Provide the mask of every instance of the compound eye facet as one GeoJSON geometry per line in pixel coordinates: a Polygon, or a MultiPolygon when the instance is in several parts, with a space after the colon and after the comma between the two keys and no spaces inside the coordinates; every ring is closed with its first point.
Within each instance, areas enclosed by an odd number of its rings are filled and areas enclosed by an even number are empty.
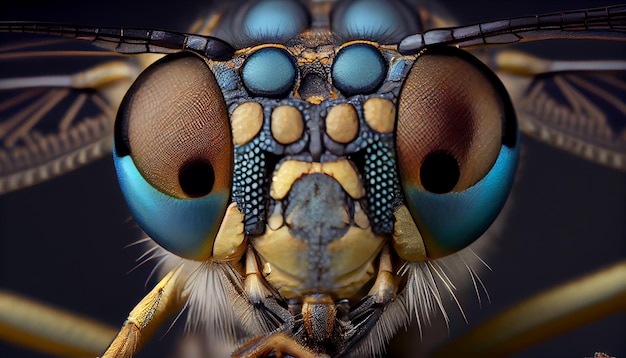
{"type": "Polygon", "coordinates": [[[241,28],[239,30],[242,34],[244,39],[249,39],[251,43],[260,43],[263,41],[277,43],[281,43],[295,37],[309,26],[309,15],[305,7],[299,1],[283,0],[263,0],[253,2],[243,18],[239,23],[241,28]]]}
{"type": "Polygon", "coordinates": [[[396,146],[399,171],[408,207],[425,241],[430,257],[440,257],[459,250],[478,238],[497,216],[509,192],[516,166],[518,148],[515,118],[511,103],[501,83],[483,64],[466,53],[456,49],[430,50],[418,57],[406,79],[400,96],[396,132],[396,146]]]}
{"type": "Polygon", "coordinates": [[[250,93],[255,96],[259,96],[276,98],[285,96],[291,91],[294,85],[296,77],[296,69],[293,58],[287,51],[277,48],[264,48],[257,51],[247,58],[241,71],[244,84],[250,93]]]}
{"type": "Polygon", "coordinates": [[[342,48],[337,54],[333,63],[331,73],[334,86],[347,96],[372,93],[381,85],[387,74],[387,65],[379,50],[370,45],[362,43],[356,43],[342,48]]]}
{"type": "Polygon", "coordinates": [[[401,1],[395,0],[350,0],[348,1],[339,1],[333,9],[331,16],[331,27],[334,34],[347,39],[365,39],[387,44],[398,42],[407,36],[419,32],[421,26],[419,18],[412,9],[401,1]]]}
{"type": "Polygon", "coordinates": [[[178,54],[168,56],[158,61],[143,72],[130,89],[123,101],[117,118],[114,157],[121,187],[132,213],[142,228],[158,243],[170,252],[191,259],[203,259],[210,256],[214,237],[227,206],[230,193],[233,162],[233,147],[227,112],[222,94],[213,74],[203,60],[193,54],[178,54]]]}

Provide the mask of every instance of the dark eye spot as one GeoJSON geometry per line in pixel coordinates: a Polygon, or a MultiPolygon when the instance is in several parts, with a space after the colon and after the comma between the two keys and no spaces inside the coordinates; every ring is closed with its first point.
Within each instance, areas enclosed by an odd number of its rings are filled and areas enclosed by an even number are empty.
{"type": "Polygon", "coordinates": [[[420,171],[420,177],[422,185],[427,191],[438,194],[450,192],[456,185],[460,177],[460,169],[457,160],[450,154],[444,151],[434,151],[427,155],[422,164],[420,171]]]}
{"type": "Polygon", "coordinates": [[[196,160],[188,163],[182,166],[179,171],[179,184],[184,193],[193,198],[196,198],[204,196],[208,194],[212,191],[215,181],[215,174],[212,166],[208,161],[196,160]]]}

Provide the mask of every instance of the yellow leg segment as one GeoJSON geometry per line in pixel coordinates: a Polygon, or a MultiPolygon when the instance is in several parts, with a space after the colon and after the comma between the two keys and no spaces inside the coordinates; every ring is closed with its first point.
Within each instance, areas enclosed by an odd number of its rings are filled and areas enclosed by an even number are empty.
{"type": "Polygon", "coordinates": [[[264,357],[273,354],[277,357],[283,357],[286,355],[302,358],[328,358],[328,356],[324,354],[317,354],[309,350],[292,339],[283,333],[274,333],[264,337],[262,336],[254,338],[249,341],[232,355],[233,358],[249,358],[264,357]]]}
{"type": "Polygon", "coordinates": [[[48,354],[69,357],[77,357],[94,356],[100,353],[114,337],[116,329],[108,326],[79,316],[71,313],[56,309],[15,294],[0,290],[0,338],[11,343],[48,354]]]}
{"type": "Polygon", "coordinates": [[[526,300],[476,327],[438,352],[434,357],[477,357],[508,356],[553,337],[606,316],[626,311],[626,260],[612,266],[537,295],[526,300]]]}
{"type": "Polygon", "coordinates": [[[138,352],[145,340],[151,336],[155,329],[159,327],[165,319],[173,314],[181,311],[188,297],[184,290],[185,279],[180,278],[181,265],[167,274],[135,307],[130,313],[122,328],[117,335],[101,358],[116,358],[131,357],[138,352]]]}

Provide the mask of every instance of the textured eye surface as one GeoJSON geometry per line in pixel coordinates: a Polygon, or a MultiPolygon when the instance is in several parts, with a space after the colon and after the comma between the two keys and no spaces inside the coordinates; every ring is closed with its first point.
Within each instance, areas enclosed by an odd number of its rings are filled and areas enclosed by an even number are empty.
{"type": "Polygon", "coordinates": [[[341,1],[334,8],[331,17],[331,26],[334,33],[347,39],[366,39],[383,43],[397,43],[404,37],[419,32],[420,27],[419,17],[407,6],[401,2],[396,0],[379,1],[375,0],[358,0],[354,1],[341,1]]]}
{"type": "Polygon", "coordinates": [[[205,257],[210,254],[213,238],[218,228],[229,198],[233,160],[231,135],[225,104],[220,90],[212,73],[202,59],[190,54],[169,56],[157,62],[142,73],[124,98],[116,121],[116,139],[114,157],[121,186],[130,208],[141,227],[157,242],[170,251],[181,256],[194,259],[205,257]]]}
{"type": "Polygon", "coordinates": [[[280,97],[286,95],[293,87],[296,76],[296,69],[292,58],[286,51],[276,48],[265,48],[256,52],[249,57],[244,64],[242,70],[243,81],[247,89],[255,96],[276,97],[280,97]]]}
{"type": "Polygon", "coordinates": [[[272,42],[283,42],[298,35],[303,30],[308,27],[309,20],[307,11],[298,1],[278,0],[265,0],[261,1],[253,2],[251,6],[246,13],[241,24],[243,37],[257,42],[265,40],[272,42]]]}
{"type": "Polygon", "coordinates": [[[396,128],[396,145],[399,171],[409,209],[426,242],[430,257],[438,257],[448,254],[468,245],[485,231],[499,212],[509,192],[516,166],[518,149],[515,119],[510,101],[500,82],[483,64],[464,52],[452,48],[426,52],[416,60],[404,84],[400,98],[396,128]]]}
{"type": "Polygon", "coordinates": [[[385,78],[387,71],[387,66],[381,54],[377,49],[370,45],[364,44],[353,44],[343,48],[337,53],[332,66],[332,73],[333,85],[346,95],[363,94],[371,93],[379,87],[385,78]]]}

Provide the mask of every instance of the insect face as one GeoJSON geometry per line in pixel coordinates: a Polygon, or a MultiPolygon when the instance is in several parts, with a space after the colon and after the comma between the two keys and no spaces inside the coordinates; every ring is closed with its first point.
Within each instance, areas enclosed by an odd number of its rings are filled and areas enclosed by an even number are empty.
{"type": "MultiPolygon", "coordinates": [[[[264,1],[227,14],[247,20],[240,25],[246,35],[229,40],[242,46],[229,60],[206,60],[194,54],[170,55],[148,68],[136,81],[122,103],[117,120],[114,156],[123,192],[138,223],[162,248],[187,259],[208,262],[206,269],[220,276],[226,292],[239,292],[229,300],[243,302],[235,314],[233,326],[242,325],[248,336],[267,336],[240,348],[238,355],[270,354],[279,340],[288,339],[287,355],[314,352],[336,356],[351,352],[376,353],[373,343],[381,326],[398,327],[403,322],[384,313],[392,302],[408,312],[415,312],[413,298],[404,298],[416,283],[420,264],[459,251],[481,235],[499,212],[510,189],[517,161],[519,144],[514,111],[502,84],[486,66],[465,52],[450,48],[434,49],[407,56],[388,43],[411,32],[398,21],[406,16],[404,4],[392,2],[347,2],[339,4],[328,19],[332,31],[310,25],[309,18],[320,18],[319,9],[292,4],[272,12],[278,1],[264,1]],[[369,12],[370,5],[385,9],[387,27],[365,21],[354,13],[369,12]],[[287,24],[274,30],[272,24],[287,24]]],[[[193,317],[203,304],[192,292],[189,309],[193,317]]],[[[421,23],[413,13],[411,25],[421,23]]]]}

